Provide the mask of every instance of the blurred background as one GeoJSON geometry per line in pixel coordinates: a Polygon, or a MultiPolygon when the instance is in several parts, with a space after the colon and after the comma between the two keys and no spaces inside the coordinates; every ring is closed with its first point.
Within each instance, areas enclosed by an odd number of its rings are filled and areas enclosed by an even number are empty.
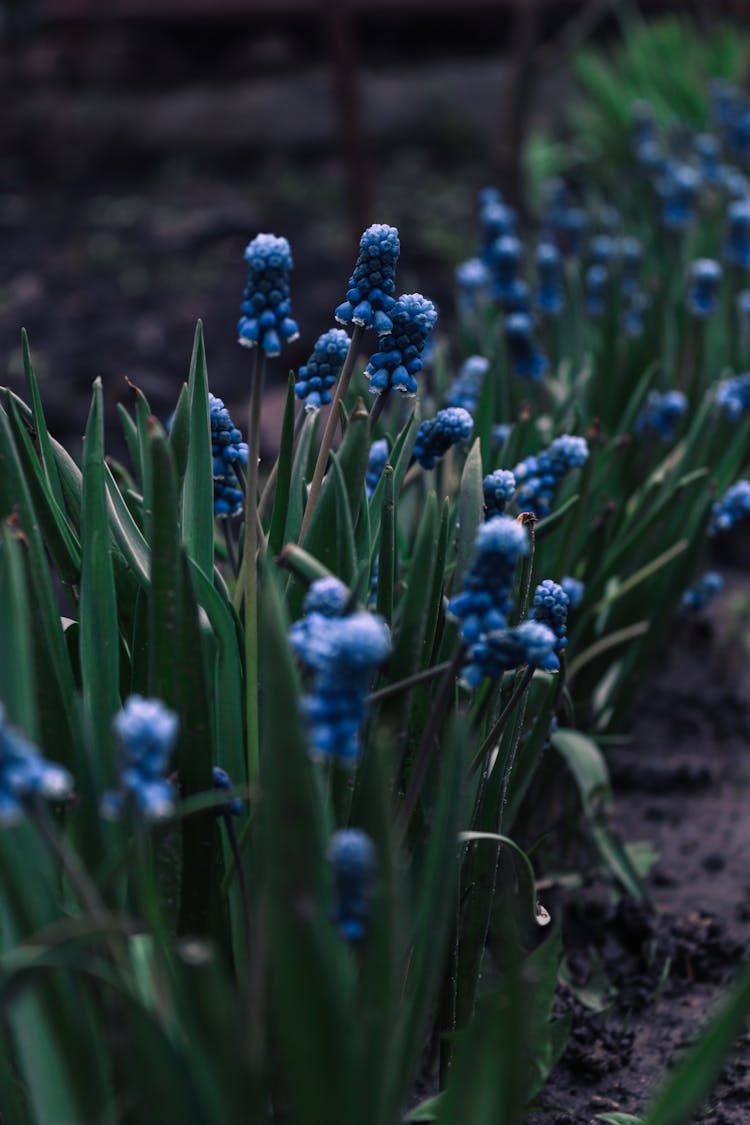
{"type": "Polygon", "coordinates": [[[0,4],[2,111],[0,115],[0,358],[3,382],[22,388],[21,326],[27,329],[52,431],[75,449],[84,423],[91,380],[101,374],[109,406],[130,400],[127,378],[144,390],[156,414],[169,415],[187,372],[195,320],[203,318],[212,390],[233,406],[246,400],[249,361],[235,339],[244,276],[243,247],[260,230],[288,236],[294,253],[293,304],[302,335],[276,366],[277,395],[283,394],[285,368],[305,361],[318,334],[333,326],[333,309],[343,298],[362,229],[374,221],[398,225],[401,235],[400,289],[422,291],[439,305],[443,327],[451,327],[454,266],[476,250],[476,190],[494,183],[524,215],[542,176],[585,164],[585,154],[565,151],[564,135],[582,95],[576,63],[582,52],[610,50],[629,20],[662,18],[672,12],[694,23],[699,36],[730,20],[742,41],[750,11],[748,0],[685,3],[549,0],[3,0],[0,4]]]}

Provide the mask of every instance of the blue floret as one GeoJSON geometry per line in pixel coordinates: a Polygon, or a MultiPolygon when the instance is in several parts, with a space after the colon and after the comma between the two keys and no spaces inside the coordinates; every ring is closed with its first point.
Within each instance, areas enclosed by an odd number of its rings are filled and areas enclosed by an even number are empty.
{"type": "Polygon", "coordinates": [[[349,348],[349,337],[343,329],[332,329],[318,337],[312,354],[305,365],[299,367],[295,389],[296,396],[303,400],[306,412],[313,412],[332,401],[331,391],[339,376],[349,348]]]}
{"type": "Polygon", "coordinates": [[[469,441],[472,437],[474,424],[471,415],[462,407],[449,407],[438,412],[435,418],[424,421],[420,425],[413,451],[413,457],[424,469],[434,469],[435,461],[444,456],[452,446],[469,441]]]}

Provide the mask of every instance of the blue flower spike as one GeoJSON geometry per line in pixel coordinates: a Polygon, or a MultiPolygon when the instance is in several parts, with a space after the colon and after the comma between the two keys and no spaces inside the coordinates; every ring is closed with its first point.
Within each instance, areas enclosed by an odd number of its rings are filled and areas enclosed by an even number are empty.
{"type": "Polygon", "coordinates": [[[554,649],[555,653],[559,655],[567,646],[567,621],[570,599],[562,586],[550,579],[546,579],[535,588],[530,615],[530,619],[547,626],[553,633],[555,638],[554,649]]]}
{"type": "MultiPolygon", "coordinates": [[[[559,659],[555,652],[556,638],[554,632],[544,624],[531,619],[517,626],[491,631],[486,635],[482,648],[482,674],[494,678],[524,664],[552,672],[558,671],[560,666],[559,659]]],[[[470,664],[462,673],[462,683],[471,688],[477,686],[476,672],[470,664]]]]}
{"type": "Polygon", "coordinates": [[[458,301],[460,309],[464,311],[471,311],[475,310],[489,288],[491,276],[486,264],[478,257],[465,260],[455,268],[455,279],[458,292],[458,301]]]}
{"type": "Polygon", "coordinates": [[[413,450],[413,458],[425,469],[430,470],[434,468],[436,461],[441,458],[455,445],[468,443],[473,435],[474,423],[471,414],[461,407],[449,407],[438,412],[435,418],[426,420],[420,424],[413,450]]]}
{"type": "MultiPolygon", "coordinates": [[[[233,787],[233,783],[229,774],[221,767],[215,766],[212,771],[213,789],[219,791],[230,791],[233,787]]],[[[237,797],[219,806],[215,810],[215,815],[220,816],[241,816],[243,809],[243,803],[242,799],[237,797]]]]}
{"type": "Polygon", "coordinates": [[[710,259],[698,259],[690,264],[688,275],[688,284],[686,300],[688,310],[693,317],[700,320],[708,319],[716,312],[718,305],[718,296],[722,275],[721,267],[718,262],[710,259]]]}
{"type": "Polygon", "coordinates": [[[504,513],[506,507],[512,500],[517,488],[514,474],[508,470],[498,469],[483,478],[483,498],[486,520],[504,513]]]}
{"type": "Polygon", "coordinates": [[[646,401],[635,423],[635,432],[637,436],[644,436],[650,433],[658,436],[664,441],[670,441],[674,439],[679,421],[687,412],[688,404],[686,396],[682,392],[674,390],[662,393],[654,390],[650,392],[646,401]]]}
{"type": "Polygon", "coordinates": [[[446,396],[446,405],[452,407],[461,407],[474,416],[478,407],[484,383],[490,364],[488,359],[480,355],[472,355],[467,358],[462,365],[458,374],[446,396]]]}
{"type": "Polygon", "coordinates": [[[616,241],[612,236],[605,234],[601,234],[593,237],[589,247],[589,257],[592,264],[602,266],[606,268],[610,267],[615,256],[616,248],[616,241]]]}
{"type": "Polygon", "coordinates": [[[519,302],[525,301],[526,287],[518,275],[522,259],[523,249],[520,240],[514,235],[504,235],[496,240],[488,249],[486,259],[492,275],[492,295],[505,309],[516,308],[519,302]]]}
{"type": "Polygon", "coordinates": [[[680,605],[680,609],[683,614],[697,614],[701,612],[723,591],[725,583],[722,575],[715,571],[707,571],[690,587],[683,593],[680,605]]]}
{"type": "Polygon", "coordinates": [[[747,269],[750,265],[750,200],[742,199],[731,203],[727,209],[727,230],[723,254],[724,261],[727,265],[740,269],[747,269]]]}
{"type": "Polygon", "coordinates": [[[336,319],[343,324],[353,324],[366,328],[373,328],[381,337],[392,330],[392,313],[395,303],[395,278],[400,249],[398,230],[386,224],[372,224],[361,236],[359,253],[353,274],[350,279],[346,299],[335,311],[336,319]]]}
{"type": "Polygon", "coordinates": [[[718,385],[715,394],[715,402],[729,421],[734,422],[746,414],[750,406],[750,372],[721,381],[718,385]]]}
{"type": "Polygon", "coordinates": [[[365,480],[367,499],[371,499],[388,461],[389,449],[387,439],[383,438],[372,442],[368,457],[368,463],[365,480]]]}
{"type": "Polygon", "coordinates": [[[716,187],[720,185],[722,179],[721,158],[721,146],[719,140],[713,133],[702,133],[695,136],[694,143],[694,149],[698,162],[700,174],[704,184],[709,187],[716,187]]]}
{"type": "Polygon", "coordinates": [[[552,241],[544,241],[539,244],[536,253],[536,265],[538,282],[535,298],[535,304],[537,308],[543,315],[553,318],[559,316],[563,310],[565,303],[562,262],[559,250],[552,241]]]}
{"type": "Polygon", "coordinates": [[[370,381],[370,392],[376,396],[390,390],[396,390],[407,396],[415,396],[418,388],[415,376],[423,367],[423,354],[427,340],[437,321],[437,310],[431,301],[419,294],[407,294],[399,297],[391,310],[392,330],[380,338],[380,351],[372,355],[364,373],[370,381]]]}
{"type": "Polygon", "coordinates": [[[10,827],[20,822],[24,818],[28,802],[36,798],[55,801],[61,801],[68,797],[73,787],[73,778],[65,768],[44,758],[39,750],[24,734],[9,723],[5,706],[0,702],[0,828],[10,827]]]}
{"type": "Polygon", "coordinates": [[[584,277],[584,297],[585,309],[588,316],[594,319],[602,318],[606,310],[606,293],[610,275],[607,267],[596,262],[587,268],[584,277]]]}
{"type": "Polygon", "coordinates": [[[360,610],[344,616],[349,599],[347,588],[336,578],[325,578],[312,583],[303,605],[304,616],[290,627],[290,644],[303,664],[313,672],[312,691],[302,699],[302,712],[308,723],[311,755],[320,761],[333,761],[346,768],[356,768],[361,754],[360,731],[367,714],[367,695],[373,674],[391,655],[391,639],[387,624],[378,616],[360,610]]]}
{"type": "Polygon", "coordinates": [[[585,593],[585,584],[581,581],[571,576],[564,576],[560,584],[568,598],[569,609],[576,609],[581,603],[585,593]]]}
{"type": "Polygon", "coordinates": [[[374,842],[365,832],[354,827],[336,831],[330,838],[327,855],[333,877],[333,892],[332,919],[341,937],[355,945],[366,939],[370,921],[377,870],[377,854],[374,842]]]}
{"type": "Polygon", "coordinates": [[[620,242],[620,290],[623,295],[631,294],[638,289],[640,281],[640,275],[643,259],[643,247],[639,239],[631,236],[626,236],[620,242]]]}
{"type": "Polygon", "coordinates": [[[292,341],[299,336],[298,326],[291,316],[291,304],[289,290],[289,275],[293,265],[290,246],[286,238],[264,233],[258,235],[248,245],[243,255],[249,268],[238,327],[239,344],[248,347],[258,346],[268,358],[280,355],[283,343],[292,341]]]}
{"type": "Polygon", "coordinates": [[[242,439],[241,431],[235,426],[223,401],[209,393],[209,409],[212,449],[214,500],[214,513],[217,518],[224,518],[240,514],[243,508],[244,495],[236,471],[237,465],[246,466],[248,461],[248,446],[242,439]]]}
{"type": "Polygon", "coordinates": [[[513,469],[518,486],[516,503],[521,511],[529,511],[539,518],[543,518],[549,514],[554,493],[564,477],[574,469],[584,465],[589,455],[588,445],[584,438],[565,434],[554,440],[547,449],[538,454],[527,457],[513,469]]]}
{"type": "Polygon", "coordinates": [[[661,219],[665,228],[680,233],[685,231],[695,224],[696,216],[696,202],[700,179],[699,174],[689,165],[681,164],[668,169],[661,179],[658,189],[662,199],[661,219]]]}
{"type": "Polygon", "coordinates": [[[714,537],[720,532],[729,531],[742,519],[750,515],[750,480],[740,480],[728,488],[723,497],[712,506],[712,511],[707,531],[708,537],[714,537]]]}
{"type": "Polygon", "coordinates": [[[303,401],[305,412],[313,413],[332,401],[331,390],[335,384],[343,366],[349,347],[349,337],[343,329],[332,329],[317,338],[312,354],[306,364],[299,367],[295,389],[296,396],[303,401]]]}
{"type": "Polygon", "coordinates": [[[115,820],[129,814],[150,822],[157,821],[170,816],[175,808],[176,788],[166,777],[169,761],[177,739],[179,726],[178,716],[157,699],[148,699],[135,694],[130,696],[113,721],[113,728],[118,740],[117,766],[119,777],[119,788],[104,793],[100,803],[100,812],[105,818],[115,820]]]}
{"type": "Polygon", "coordinates": [[[537,346],[534,337],[534,321],[528,313],[516,312],[508,316],[505,325],[505,340],[516,377],[536,382],[540,381],[549,368],[549,361],[537,346]]]}

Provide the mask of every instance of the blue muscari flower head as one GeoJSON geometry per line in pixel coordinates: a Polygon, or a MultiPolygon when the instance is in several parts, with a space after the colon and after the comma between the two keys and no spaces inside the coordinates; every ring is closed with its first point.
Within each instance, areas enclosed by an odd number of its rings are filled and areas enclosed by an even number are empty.
{"type": "Polygon", "coordinates": [[[302,699],[301,708],[309,728],[311,756],[323,760],[331,760],[350,768],[355,768],[361,755],[360,731],[367,714],[367,695],[372,675],[386,660],[392,651],[389,629],[382,619],[365,611],[344,615],[327,616],[314,610],[292,626],[289,635],[291,644],[302,662],[314,672],[312,691],[302,699]]]}
{"type": "MultiPolygon", "coordinates": [[[[603,204],[598,211],[598,219],[601,225],[610,237],[614,237],[620,230],[622,223],[622,216],[620,212],[614,205],[608,204],[603,204]]],[[[613,242],[613,251],[615,245],[613,242]]]]}
{"type": "Polygon", "coordinates": [[[326,617],[341,617],[350,599],[350,592],[347,586],[339,579],[331,575],[314,581],[310,586],[303,602],[303,611],[305,615],[320,614],[326,617]]]}
{"type": "Polygon", "coordinates": [[[336,320],[345,324],[352,323],[365,327],[372,327],[380,336],[392,331],[392,312],[395,302],[395,274],[400,251],[400,243],[397,229],[385,224],[372,224],[361,236],[359,254],[347,293],[347,299],[335,311],[336,320]]]}
{"type": "Polygon", "coordinates": [[[681,164],[668,168],[660,181],[659,190],[662,200],[661,220],[666,229],[682,233],[694,224],[696,217],[696,200],[699,183],[698,173],[689,165],[681,164]]]}
{"type": "Polygon", "coordinates": [[[370,381],[370,393],[377,395],[389,390],[397,390],[411,397],[417,393],[417,383],[414,377],[423,367],[423,353],[427,339],[437,320],[437,310],[432,302],[418,293],[399,296],[391,311],[392,331],[381,338],[380,345],[381,350],[372,355],[365,372],[370,381]]]}
{"type": "Polygon", "coordinates": [[[318,337],[312,353],[306,365],[300,366],[295,387],[295,395],[304,401],[305,412],[314,412],[332,401],[331,390],[339,376],[349,348],[349,337],[343,329],[332,329],[318,337]]]}
{"type": "Polygon", "coordinates": [[[486,206],[494,204],[504,204],[504,198],[503,193],[497,188],[493,186],[486,186],[478,190],[477,197],[480,210],[486,206]]]}
{"type": "Polygon", "coordinates": [[[589,455],[588,446],[584,438],[565,434],[557,438],[540,454],[528,457],[518,464],[513,471],[519,488],[516,501],[520,511],[529,511],[541,519],[549,514],[551,501],[560,482],[569,472],[585,463],[589,455]]]}
{"type": "Polygon", "coordinates": [[[367,935],[372,909],[374,886],[377,870],[377,852],[372,839],[362,830],[347,827],[333,834],[329,843],[327,854],[333,877],[334,890],[332,912],[332,919],[341,936],[346,940],[354,943],[363,941],[367,935]]]}
{"type": "Polygon", "coordinates": [[[389,449],[387,439],[383,438],[372,442],[368,457],[368,465],[365,479],[367,499],[371,499],[377,485],[388,461],[389,449]]]}
{"type": "Polygon", "coordinates": [[[717,571],[707,571],[696,582],[683,593],[680,605],[681,612],[689,614],[698,613],[705,609],[710,602],[721,593],[724,587],[724,579],[717,571]]]}
{"type": "Polygon", "coordinates": [[[436,414],[435,418],[423,421],[419,427],[413,451],[413,457],[425,470],[434,468],[436,460],[444,456],[452,446],[467,442],[472,438],[474,423],[471,414],[461,407],[447,407],[436,414]]]}
{"type": "Polygon", "coordinates": [[[614,257],[616,249],[616,242],[614,238],[606,234],[601,234],[592,238],[589,247],[589,259],[592,264],[609,267],[614,257]]]}
{"type": "Polygon", "coordinates": [[[723,258],[726,264],[739,268],[744,269],[750,266],[750,200],[744,199],[731,202],[727,209],[727,231],[723,253],[723,258]]]}
{"type": "Polygon", "coordinates": [[[449,389],[446,396],[446,405],[465,409],[472,415],[476,413],[479,403],[485,378],[490,366],[488,359],[480,355],[472,355],[465,360],[461,367],[458,375],[449,389]]]}
{"type": "Polygon", "coordinates": [[[716,261],[709,259],[698,259],[689,266],[686,300],[688,310],[696,319],[707,319],[716,312],[718,299],[718,291],[722,276],[721,266],[716,261]]]}
{"type": "Polygon", "coordinates": [[[567,594],[562,586],[550,579],[546,579],[536,587],[531,607],[530,618],[547,626],[555,635],[555,652],[560,653],[567,647],[567,618],[570,601],[567,594]]]}
{"type": "Polygon", "coordinates": [[[492,269],[492,264],[495,244],[499,238],[507,236],[515,236],[517,227],[517,215],[514,209],[501,202],[490,201],[480,206],[480,237],[481,243],[480,256],[485,265],[492,269]]]}
{"type": "Polygon", "coordinates": [[[736,158],[745,163],[750,155],[750,107],[744,99],[737,101],[730,115],[725,132],[725,139],[728,151],[736,158]]]}
{"type": "Polygon", "coordinates": [[[531,316],[524,312],[515,312],[508,316],[505,325],[505,339],[515,374],[521,378],[537,381],[541,379],[547,370],[549,365],[547,358],[537,347],[533,337],[534,323],[531,316]]]}
{"type": "Polygon", "coordinates": [[[448,613],[460,622],[462,639],[467,648],[467,664],[461,677],[471,687],[476,687],[484,676],[494,674],[488,657],[487,638],[489,634],[507,629],[507,618],[513,606],[511,595],[517,563],[530,552],[528,533],[522,523],[503,515],[499,515],[482,524],[477,531],[474,558],[464,577],[463,590],[451,599],[448,606],[448,613]]]}
{"type": "Polygon", "coordinates": [[[619,322],[624,332],[632,338],[641,337],[644,331],[644,314],[650,304],[650,299],[644,290],[636,289],[626,294],[619,313],[619,322]]]}
{"type": "Polygon", "coordinates": [[[723,497],[712,506],[712,512],[708,528],[708,535],[713,538],[721,531],[728,531],[741,519],[750,514],[750,480],[740,480],[728,488],[723,497]]]}
{"type": "Polygon", "coordinates": [[[563,179],[555,178],[545,185],[545,206],[543,224],[546,239],[553,240],[565,257],[580,257],[583,239],[588,225],[584,212],[575,206],[568,186],[563,179]]]}
{"type": "Polygon", "coordinates": [[[500,423],[492,425],[491,434],[491,440],[493,448],[501,449],[507,440],[511,432],[512,426],[506,423],[500,423]]]}
{"type": "Polygon", "coordinates": [[[113,721],[113,728],[118,740],[117,766],[119,777],[119,788],[104,793],[100,805],[101,814],[109,819],[117,819],[129,811],[148,821],[161,819],[172,814],[176,795],[175,787],[165,776],[178,733],[179,723],[178,716],[157,699],[148,699],[136,694],[130,696],[113,721]]]}
{"type": "Polygon", "coordinates": [[[485,518],[487,520],[503,513],[507,505],[512,499],[516,490],[516,482],[514,474],[508,470],[498,469],[484,477],[483,484],[483,495],[485,518]]]}
{"type": "Polygon", "coordinates": [[[734,166],[725,164],[721,166],[721,186],[729,199],[735,201],[747,200],[750,193],[750,184],[744,174],[734,166]]]}
{"type": "Polygon", "coordinates": [[[729,80],[722,78],[716,78],[709,81],[708,88],[711,116],[716,125],[723,129],[729,123],[733,110],[739,99],[737,88],[729,80]]]}
{"type": "Polygon", "coordinates": [[[703,133],[695,136],[694,141],[694,150],[697,158],[702,179],[705,184],[713,187],[719,185],[722,179],[721,160],[720,162],[721,150],[720,142],[717,137],[710,133],[703,133]]]}
{"type": "Polygon", "coordinates": [[[293,265],[290,247],[286,238],[264,233],[256,236],[246,247],[244,257],[248,265],[248,277],[241,308],[242,315],[238,325],[239,344],[249,347],[259,346],[267,356],[278,356],[281,352],[282,344],[296,339],[299,334],[297,325],[290,315],[289,274],[293,265]]]}
{"type": "Polygon", "coordinates": [[[716,386],[715,401],[726,417],[732,422],[736,421],[750,409],[750,372],[723,380],[716,386]]]}
{"type": "Polygon", "coordinates": [[[519,239],[513,235],[506,235],[499,238],[488,248],[486,261],[492,275],[492,296],[500,302],[506,308],[506,302],[512,302],[518,299],[518,287],[520,279],[518,275],[522,257],[522,245],[519,239]]]}
{"type": "Polygon", "coordinates": [[[639,436],[645,436],[650,433],[657,434],[664,442],[673,440],[679,420],[686,413],[688,405],[686,397],[682,392],[674,390],[663,393],[656,391],[651,391],[635,423],[635,433],[639,436]]]}
{"type": "Polygon", "coordinates": [[[28,740],[24,734],[9,724],[5,705],[0,702],[0,827],[9,827],[19,822],[24,816],[26,803],[36,797],[58,801],[67,797],[72,789],[73,779],[69,772],[61,766],[46,760],[36,746],[28,740]]]}
{"type": "Polygon", "coordinates": [[[582,602],[585,591],[585,584],[571,576],[564,576],[561,581],[561,585],[568,598],[570,609],[574,609],[582,602]]]}
{"type": "Polygon", "coordinates": [[[620,291],[624,294],[630,294],[638,288],[643,257],[642,243],[636,237],[626,236],[620,241],[620,291]]]}
{"type": "Polygon", "coordinates": [[[459,305],[462,310],[469,311],[475,309],[481,299],[486,293],[489,287],[491,279],[490,271],[480,258],[475,257],[460,263],[455,269],[455,277],[458,293],[459,305]]]}
{"type": "Polygon", "coordinates": [[[593,318],[599,318],[603,316],[606,306],[606,291],[609,280],[609,271],[605,266],[598,264],[593,264],[586,269],[584,277],[584,302],[587,315],[593,318]]]}
{"type": "Polygon", "coordinates": [[[236,471],[236,465],[247,466],[248,456],[248,446],[242,439],[241,433],[232,421],[223,401],[209,393],[209,409],[211,433],[213,468],[214,512],[217,517],[225,517],[235,515],[242,511],[244,497],[236,471]]]}
{"type": "Polygon", "coordinates": [[[472,648],[470,660],[461,673],[461,681],[467,688],[476,689],[485,675],[494,678],[525,663],[549,671],[559,671],[559,660],[555,652],[556,637],[553,631],[544,624],[534,621],[526,621],[518,626],[490,631],[472,648]]]}
{"type": "Polygon", "coordinates": [[[631,150],[637,161],[644,146],[658,142],[658,132],[652,106],[647,102],[640,99],[633,102],[631,109],[631,150]]]}
{"type": "Polygon", "coordinates": [[[539,243],[536,254],[536,263],[538,283],[535,298],[536,307],[544,314],[551,317],[558,317],[564,308],[565,300],[563,281],[563,272],[560,254],[555,244],[549,241],[539,243]]]}
{"type": "MultiPolygon", "coordinates": [[[[221,767],[215,766],[212,773],[213,789],[220,791],[227,791],[233,789],[233,783],[229,774],[221,767]]],[[[242,814],[243,808],[243,803],[241,798],[235,798],[215,808],[215,815],[220,816],[238,816],[242,814]]]]}

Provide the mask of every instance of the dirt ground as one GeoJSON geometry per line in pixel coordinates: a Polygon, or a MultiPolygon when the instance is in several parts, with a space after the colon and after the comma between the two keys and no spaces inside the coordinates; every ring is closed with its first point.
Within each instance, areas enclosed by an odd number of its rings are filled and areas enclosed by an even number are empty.
{"type": "MultiPolygon", "coordinates": [[[[126,376],[145,391],[156,414],[166,419],[186,378],[195,321],[203,318],[211,386],[241,420],[248,389],[248,356],[236,346],[235,330],[245,273],[241,251],[260,229],[288,236],[294,251],[293,301],[302,336],[271,374],[263,446],[270,450],[287,371],[305,360],[317,335],[330,327],[357,252],[347,215],[342,159],[336,145],[325,69],[299,66],[278,41],[226,56],[222,74],[188,79],[176,53],[163,52],[151,62],[164,71],[131,88],[122,47],[111,41],[81,55],[46,40],[5,63],[2,93],[6,110],[0,123],[0,380],[22,391],[20,327],[28,328],[51,431],[77,452],[92,380],[101,374],[108,406],[108,448],[121,455],[114,405],[131,401],[126,376]],[[277,65],[287,78],[272,81],[277,65]]],[[[545,888],[543,903],[563,924],[569,985],[560,986],[559,1010],[573,1012],[572,1038],[528,1125],[586,1125],[607,1109],[638,1113],[669,1063],[691,1042],[737,968],[750,936],[750,756],[750,620],[745,575],[738,569],[717,611],[694,627],[678,625],[662,666],[635,709],[629,744],[609,750],[619,829],[627,843],[647,841],[657,857],[647,877],[653,911],[613,897],[610,883],[592,872],[575,889],[545,888]]],[[[474,250],[474,193],[487,179],[489,145],[505,80],[502,59],[470,60],[414,71],[369,72],[364,89],[372,133],[369,151],[374,220],[397,224],[402,235],[401,287],[425,292],[439,304],[444,325],[451,323],[452,265],[474,250]]],[[[722,1125],[747,1123],[750,1100],[750,1040],[742,1039],[701,1122],[722,1125]]]]}

